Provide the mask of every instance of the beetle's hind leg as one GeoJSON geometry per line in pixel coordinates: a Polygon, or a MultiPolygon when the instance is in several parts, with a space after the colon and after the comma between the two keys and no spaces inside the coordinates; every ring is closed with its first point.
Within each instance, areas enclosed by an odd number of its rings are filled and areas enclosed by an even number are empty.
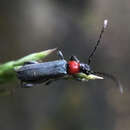
{"type": "Polygon", "coordinates": [[[22,81],[21,82],[20,84],[21,88],[30,88],[34,86],[34,85],[30,83],[26,83],[22,81]]]}

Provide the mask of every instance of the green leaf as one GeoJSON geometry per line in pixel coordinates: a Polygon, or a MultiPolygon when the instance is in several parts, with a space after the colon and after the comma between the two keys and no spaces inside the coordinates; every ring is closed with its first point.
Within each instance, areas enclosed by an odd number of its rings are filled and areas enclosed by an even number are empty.
{"type": "Polygon", "coordinates": [[[103,79],[105,78],[92,74],[90,74],[88,75],[84,73],[78,73],[76,74],[72,77],[80,79],[82,81],[94,80],[99,79],[103,79]]]}
{"type": "Polygon", "coordinates": [[[10,61],[6,63],[0,65],[0,84],[7,83],[11,81],[14,81],[16,78],[16,72],[14,70],[16,67],[21,66],[26,62],[31,61],[35,61],[43,59],[50,54],[57,50],[56,48],[52,49],[51,49],[44,51],[31,54],[28,55],[15,61],[10,61]]]}

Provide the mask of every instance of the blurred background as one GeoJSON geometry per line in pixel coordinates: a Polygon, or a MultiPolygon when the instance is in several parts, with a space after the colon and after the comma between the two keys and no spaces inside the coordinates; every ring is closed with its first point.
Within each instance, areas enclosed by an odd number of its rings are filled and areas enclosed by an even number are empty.
{"type": "MultiPolygon", "coordinates": [[[[108,0],[33,0],[0,0],[0,62],[3,63],[8,61],[17,59],[31,53],[53,48],[57,47],[61,49],[67,60],[72,55],[76,55],[82,62],[86,62],[89,55],[92,50],[99,35],[104,19],[109,19],[109,25],[103,37],[102,42],[96,52],[91,66],[96,71],[107,72],[115,74],[121,81],[125,89],[124,95],[121,97],[119,90],[111,80],[96,80],[83,83],[74,81],[58,81],[48,86],[40,85],[40,88],[22,89],[16,89],[16,93],[15,96],[10,96],[0,97],[0,130],[76,130],[130,130],[130,91],[129,86],[130,82],[129,78],[130,50],[130,24],[130,7],[129,9],[130,1],[128,0],[108,0]]],[[[54,52],[44,60],[48,61],[53,60],[58,58],[54,52]]],[[[7,84],[6,86],[10,87],[19,85],[19,82],[15,84],[7,84]]]]}

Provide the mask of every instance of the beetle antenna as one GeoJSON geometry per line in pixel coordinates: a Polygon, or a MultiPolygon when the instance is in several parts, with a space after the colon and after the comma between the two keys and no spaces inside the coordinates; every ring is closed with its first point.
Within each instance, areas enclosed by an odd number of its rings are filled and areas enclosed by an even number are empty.
{"type": "Polygon", "coordinates": [[[107,29],[108,21],[106,18],[104,21],[104,23],[100,33],[99,38],[97,41],[95,46],[88,58],[88,64],[89,66],[92,60],[93,55],[94,55],[97,48],[100,43],[100,42],[102,38],[102,36],[105,30],[106,27],[107,29]]]}
{"type": "Polygon", "coordinates": [[[97,74],[105,77],[110,79],[115,82],[116,86],[119,87],[121,95],[123,94],[123,87],[120,81],[121,80],[119,80],[113,75],[108,73],[100,72],[93,72],[93,74],[97,74]]]}

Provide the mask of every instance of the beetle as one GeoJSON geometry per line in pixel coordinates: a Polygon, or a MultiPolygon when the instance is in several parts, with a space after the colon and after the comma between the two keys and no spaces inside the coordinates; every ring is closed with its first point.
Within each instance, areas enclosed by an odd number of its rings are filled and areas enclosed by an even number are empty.
{"type": "MultiPolygon", "coordinates": [[[[47,85],[54,81],[59,79],[63,79],[67,76],[72,76],[78,73],[83,73],[87,75],[94,74],[95,74],[109,78],[113,80],[116,84],[116,85],[120,87],[120,90],[122,94],[123,90],[119,80],[118,80],[111,74],[99,72],[96,72],[91,69],[90,64],[92,60],[92,58],[99,44],[105,29],[107,26],[107,20],[104,20],[104,26],[103,26],[98,40],[97,41],[95,46],[88,58],[88,63],[84,63],[80,62],[78,58],[75,56],[71,56],[69,60],[70,61],[66,61],[61,51],[59,49],[58,54],[60,58],[61,59],[57,60],[48,62],[38,63],[40,62],[26,62],[23,66],[16,70],[17,76],[21,81],[22,87],[29,87],[33,86],[33,84],[45,83],[47,85]]],[[[75,78],[78,80],[82,81],[82,79],[80,78],[75,78]]]]}
{"type": "MultiPolygon", "coordinates": [[[[74,74],[82,72],[82,73],[89,74],[91,70],[89,65],[84,63],[80,63],[80,62],[76,56],[71,56],[71,57],[68,62],[65,60],[61,51],[58,51],[58,55],[60,56],[60,59],[58,60],[47,62],[40,63],[36,62],[27,62],[21,67],[17,70],[16,70],[18,78],[19,78],[24,86],[31,86],[31,84],[44,83],[48,84],[53,81],[59,79],[63,78],[68,75],[74,75],[74,74]]],[[[78,80],[80,80],[79,78],[78,80]]]]}

